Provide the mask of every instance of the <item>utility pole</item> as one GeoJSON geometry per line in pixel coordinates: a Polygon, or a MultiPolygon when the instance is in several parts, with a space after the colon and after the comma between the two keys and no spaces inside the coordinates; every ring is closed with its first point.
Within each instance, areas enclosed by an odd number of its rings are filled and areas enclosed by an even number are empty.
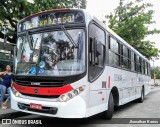
{"type": "Polygon", "coordinates": [[[154,58],[152,59],[153,63],[153,69],[154,81],[154,85],[156,86],[157,85],[156,80],[157,76],[156,78],[156,72],[155,61],[160,59],[156,57],[157,58],[154,58]]]}
{"type": "Polygon", "coordinates": [[[156,77],[155,72],[154,59],[153,60],[153,70],[154,80],[154,84],[155,86],[155,81],[156,77]]]}

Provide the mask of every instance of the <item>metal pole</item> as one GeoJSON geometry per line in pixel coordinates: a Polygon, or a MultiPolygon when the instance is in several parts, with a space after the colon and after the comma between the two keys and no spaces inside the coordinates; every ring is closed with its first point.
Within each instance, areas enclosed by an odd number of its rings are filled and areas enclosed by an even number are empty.
{"type": "Polygon", "coordinates": [[[154,77],[154,86],[155,84],[155,79],[156,77],[155,72],[154,59],[153,60],[153,69],[154,73],[153,71],[154,77]]]}

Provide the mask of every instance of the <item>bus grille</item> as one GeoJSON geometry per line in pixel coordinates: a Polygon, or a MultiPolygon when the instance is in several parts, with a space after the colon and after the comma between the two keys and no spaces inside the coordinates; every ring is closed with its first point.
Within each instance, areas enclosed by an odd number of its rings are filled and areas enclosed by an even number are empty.
{"type": "Polygon", "coordinates": [[[38,81],[40,82],[36,81],[29,81],[15,80],[15,83],[19,85],[26,86],[40,87],[60,87],[64,86],[64,81],[46,81],[48,82],[44,81],[38,81]]]}
{"type": "Polygon", "coordinates": [[[39,95],[27,94],[21,93],[22,95],[27,96],[33,97],[46,98],[57,98],[61,95],[39,95]]]}

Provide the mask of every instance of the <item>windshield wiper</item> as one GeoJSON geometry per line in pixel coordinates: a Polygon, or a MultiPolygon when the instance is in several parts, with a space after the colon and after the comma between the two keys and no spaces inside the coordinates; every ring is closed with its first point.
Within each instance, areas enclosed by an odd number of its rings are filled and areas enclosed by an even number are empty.
{"type": "Polygon", "coordinates": [[[78,48],[77,44],[75,42],[71,36],[62,24],[61,27],[61,28],[68,38],[74,46],[76,48],[78,48]]]}
{"type": "MultiPolygon", "coordinates": [[[[38,39],[37,37],[36,39],[33,46],[33,50],[35,50],[38,39]]],[[[33,40],[33,37],[32,38],[33,40]]]]}
{"type": "Polygon", "coordinates": [[[38,40],[38,38],[36,38],[36,40],[34,41],[33,36],[31,40],[31,42],[33,42],[33,43],[31,43],[32,44],[32,50],[34,51],[32,53],[30,53],[30,61],[32,61],[33,62],[33,58],[35,53],[35,48],[36,48],[37,40],[38,40]],[[33,44],[34,43],[34,45],[33,44]],[[34,42],[33,42],[34,41],[34,42]]]}
{"type": "Polygon", "coordinates": [[[26,36],[30,49],[33,50],[33,44],[31,42],[31,38],[29,36],[29,31],[26,31],[26,36]]]}

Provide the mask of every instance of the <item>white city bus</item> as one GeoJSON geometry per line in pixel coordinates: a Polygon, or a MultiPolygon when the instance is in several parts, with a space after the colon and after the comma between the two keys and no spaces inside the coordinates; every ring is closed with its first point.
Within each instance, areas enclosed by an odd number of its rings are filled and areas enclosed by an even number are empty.
{"type": "Polygon", "coordinates": [[[58,9],[56,10],[51,10],[38,13],[27,17],[23,19],[18,23],[17,42],[17,47],[15,55],[14,72],[15,72],[11,95],[11,108],[15,110],[35,114],[54,117],[65,118],[80,118],[89,117],[96,114],[101,113],[104,118],[111,119],[114,111],[114,106],[120,106],[138,98],[140,102],[143,102],[144,96],[150,92],[150,68],[149,61],[142,55],[125,41],[96,18],[84,10],[76,9],[58,9]]]}

